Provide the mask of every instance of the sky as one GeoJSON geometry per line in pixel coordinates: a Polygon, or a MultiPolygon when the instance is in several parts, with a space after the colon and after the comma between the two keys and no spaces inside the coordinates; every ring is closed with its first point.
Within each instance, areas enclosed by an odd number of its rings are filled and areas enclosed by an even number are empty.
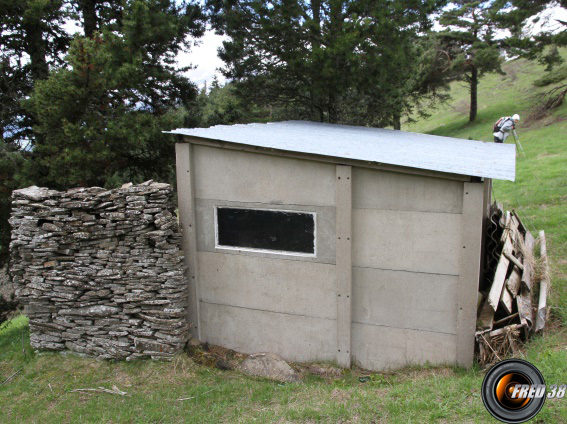
{"type": "Polygon", "coordinates": [[[217,55],[217,49],[222,46],[222,41],[228,39],[226,36],[216,35],[213,30],[207,30],[205,34],[200,40],[200,45],[192,47],[189,53],[183,52],[178,57],[178,62],[179,66],[184,66],[193,65],[196,69],[192,69],[187,72],[188,77],[197,85],[201,88],[205,83],[210,84],[216,74],[221,83],[224,83],[226,79],[217,69],[223,67],[224,63],[217,55]]]}

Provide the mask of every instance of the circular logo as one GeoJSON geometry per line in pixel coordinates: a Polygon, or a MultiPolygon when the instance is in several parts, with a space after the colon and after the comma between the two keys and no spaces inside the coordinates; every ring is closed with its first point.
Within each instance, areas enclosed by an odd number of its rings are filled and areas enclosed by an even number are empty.
{"type": "Polygon", "coordinates": [[[525,360],[509,359],[501,362],[492,367],[483,380],[481,393],[483,402],[489,413],[498,420],[507,423],[522,423],[531,419],[539,412],[545,403],[546,395],[545,381],[537,368],[525,360]]]}

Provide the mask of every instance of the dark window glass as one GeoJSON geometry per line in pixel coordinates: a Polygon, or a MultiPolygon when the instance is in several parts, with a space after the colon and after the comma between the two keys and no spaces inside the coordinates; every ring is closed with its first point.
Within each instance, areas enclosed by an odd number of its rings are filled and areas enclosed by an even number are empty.
{"type": "Polygon", "coordinates": [[[314,234],[315,228],[314,215],[309,213],[300,213],[281,211],[227,208],[217,208],[218,234],[218,244],[224,246],[272,250],[314,254],[314,234]]]}

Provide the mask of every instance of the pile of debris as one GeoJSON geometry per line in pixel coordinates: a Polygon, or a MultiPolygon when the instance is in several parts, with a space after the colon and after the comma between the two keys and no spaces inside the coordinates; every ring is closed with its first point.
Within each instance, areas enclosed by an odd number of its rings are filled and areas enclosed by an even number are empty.
{"type": "Polygon", "coordinates": [[[531,335],[544,329],[548,312],[547,299],[550,286],[549,268],[544,231],[540,231],[537,239],[525,228],[515,211],[504,213],[500,204],[491,206],[490,220],[487,230],[487,238],[485,256],[485,274],[480,290],[476,337],[479,363],[483,366],[490,364],[517,353],[518,349],[531,335]],[[539,257],[536,259],[535,248],[539,245],[539,257]]]}

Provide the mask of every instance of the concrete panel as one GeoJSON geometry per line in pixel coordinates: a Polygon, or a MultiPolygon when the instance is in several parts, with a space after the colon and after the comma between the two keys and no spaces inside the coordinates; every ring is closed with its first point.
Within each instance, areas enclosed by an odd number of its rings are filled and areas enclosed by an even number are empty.
{"type": "Polygon", "coordinates": [[[395,270],[400,270],[452,275],[458,275],[460,268],[461,240],[460,236],[462,223],[461,214],[434,213],[367,209],[353,209],[353,266],[395,270]]]}
{"type": "Polygon", "coordinates": [[[335,165],[331,164],[223,149],[194,145],[195,162],[196,197],[206,199],[218,199],[230,201],[325,206],[335,206],[335,165]]]}
{"type": "Polygon", "coordinates": [[[337,165],[336,199],[337,201],[336,214],[337,228],[336,233],[337,237],[336,276],[337,283],[336,290],[337,299],[336,303],[337,309],[337,361],[340,366],[349,368],[351,364],[351,334],[352,312],[352,167],[337,165]]]}
{"type": "Polygon", "coordinates": [[[353,171],[353,208],[359,208],[433,212],[462,213],[462,200],[463,186],[462,182],[422,176],[367,169],[355,167],[353,171]]]}
{"type": "Polygon", "coordinates": [[[353,321],[359,323],[379,325],[409,329],[456,334],[457,300],[458,277],[454,276],[381,270],[368,268],[355,268],[353,270],[353,321]]]}
{"type": "Polygon", "coordinates": [[[288,260],[334,264],[336,260],[336,228],[335,207],[280,205],[257,203],[249,203],[202,199],[196,199],[197,250],[203,252],[217,252],[262,257],[287,259],[288,260]],[[215,206],[225,206],[255,208],[283,210],[292,210],[312,212],[316,212],[316,257],[309,256],[291,255],[219,248],[215,248],[215,233],[214,210],[215,206]]]}
{"type": "Polygon", "coordinates": [[[336,273],[334,265],[293,261],[217,253],[198,252],[200,292],[201,300],[211,303],[266,310],[291,314],[310,316],[329,319],[336,319],[336,273]]]}
{"type": "Polygon", "coordinates": [[[266,311],[234,307],[201,302],[201,310],[202,336],[207,342],[250,354],[257,352],[273,352],[279,355],[285,360],[303,362],[321,360],[336,360],[336,321],[296,315],[277,313],[266,311]]]}
{"type": "Polygon", "coordinates": [[[474,357],[474,342],[476,323],[478,292],[480,277],[480,261],[482,238],[484,183],[465,183],[463,197],[463,216],[461,248],[462,252],[460,267],[460,274],[457,301],[458,306],[457,325],[457,340],[458,344],[457,359],[459,365],[467,367],[472,366],[474,357]]]}
{"type": "Polygon", "coordinates": [[[182,232],[182,244],[185,255],[184,257],[185,273],[188,283],[188,321],[191,325],[191,336],[199,339],[199,332],[200,328],[199,317],[200,319],[198,298],[199,298],[197,275],[195,216],[195,211],[192,157],[192,146],[187,144],[176,143],[176,167],[179,214],[180,225],[182,232]]]}
{"type": "Polygon", "coordinates": [[[403,367],[412,364],[423,364],[427,362],[434,364],[454,364],[456,359],[456,336],[446,334],[377,326],[353,323],[353,340],[352,344],[353,354],[353,362],[364,368],[379,371],[403,367]]]}

